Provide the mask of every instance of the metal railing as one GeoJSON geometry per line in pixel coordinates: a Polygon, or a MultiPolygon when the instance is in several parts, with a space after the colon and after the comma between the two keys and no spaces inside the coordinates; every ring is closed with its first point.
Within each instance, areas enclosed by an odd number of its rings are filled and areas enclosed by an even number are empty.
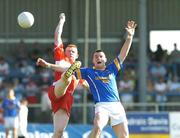
{"type": "MultiPolygon", "coordinates": [[[[180,111],[180,103],[176,102],[159,103],[151,102],[147,102],[145,103],[123,103],[123,105],[127,113],[136,112],[158,113],[159,112],[171,112],[180,111]]],[[[71,116],[70,119],[70,123],[84,123],[82,124],[92,123],[94,114],[94,103],[74,103],[72,110],[71,116]],[[83,111],[85,107],[87,110],[87,112],[85,114],[83,111]]],[[[38,115],[42,112],[40,111],[41,107],[41,104],[31,104],[27,107],[29,107],[29,109],[35,109],[32,111],[35,111],[36,110],[35,116],[31,118],[33,118],[35,119],[30,121],[35,122],[39,122],[38,118],[36,115],[38,115]]],[[[51,116],[48,117],[51,118],[51,116]]],[[[46,120],[45,120],[46,122],[48,121],[46,120]]],[[[50,118],[49,120],[51,120],[50,118]]]]}

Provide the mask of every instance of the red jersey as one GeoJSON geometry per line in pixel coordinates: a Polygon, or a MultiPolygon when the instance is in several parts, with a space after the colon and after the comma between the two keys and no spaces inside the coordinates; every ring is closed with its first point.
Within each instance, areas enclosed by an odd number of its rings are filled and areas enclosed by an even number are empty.
{"type": "MultiPolygon", "coordinates": [[[[60,97],[61,98],[56,98],[55,94],[54,93],[54,85],[56,82],[56,81],[60,79],[63,72],[55,71],[55,76],[53,85],[49,88],[48,95],[51,101],[51,103],[52,109],[54,113],[60,109],[64,109],[67,113],[69,116],[70,114],[71,109],[73,102],[73,94],[77,84],[77,81],[74,76],[64,96],[60,97]]],[[[56,46],[55,44],[54,49],[54,59],[56,64],[59,64],[57,63],[61,61],[65,60],[64,61],[69,63],[72,64],[69,59],[65,56],[63,46],[63,44],[59,45],[61,46],[56,46]]]]}
{"type": "MultiPolygon", "coordinates": [[[[58,64],[59,61],[63,61],[64,59],[64,61],[69,63],[71,64],[73,63],[69,60],[70,59],[66,57],[64,53],[64,51],[63,44],[59,45],[61,46],[56,46],[55,44],[54,49],[54,59],[56,64],[58,64]]],[[[76,80],[73,76],[73,78],[70,85],[69,86],[67,90],[68,92],[73,93],[77,84],[76,85],[76,80]]],[[[55,75],[54,73],[55,77],[54,80],[55,82],[60,79],[63,72],[55,71],[55,75]]]]}

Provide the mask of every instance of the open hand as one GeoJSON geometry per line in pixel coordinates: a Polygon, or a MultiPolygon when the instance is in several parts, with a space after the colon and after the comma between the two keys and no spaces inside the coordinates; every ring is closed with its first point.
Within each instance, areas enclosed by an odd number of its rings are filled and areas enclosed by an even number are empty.
{"type": "Polygon", "coordinates": [[[127,27],[125,28],[129,36],[133,36],[135,32],[135,27],[136,29],[137,25],[134,21],[130,20],[129,22],[128,20],[127,27]]]}
{"type": "Polygon", "coordinates": [[[60,13],[59,18],[61,21],[65,22],[65,13],[60,13]]]}

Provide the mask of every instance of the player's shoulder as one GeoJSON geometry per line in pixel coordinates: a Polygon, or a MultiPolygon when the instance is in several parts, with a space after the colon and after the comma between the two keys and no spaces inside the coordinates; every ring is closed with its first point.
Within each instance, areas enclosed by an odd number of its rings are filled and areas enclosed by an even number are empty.
{"type": "Polygon", "coordinates": [[[71,63],[67,60],[64,58],[64,59],[57,61],[56,62],[57,65],[64,65],[64,66],[68,64],[69,65],[71,65],[71,63]]]}

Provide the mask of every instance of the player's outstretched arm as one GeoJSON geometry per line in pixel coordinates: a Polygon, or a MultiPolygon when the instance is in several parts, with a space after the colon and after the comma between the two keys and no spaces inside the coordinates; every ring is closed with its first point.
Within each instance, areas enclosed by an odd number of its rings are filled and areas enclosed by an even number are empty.
{"type": "Polygon", "coordinates": [[[137,25],[134,21],[128,21],[126,28],[125,28],[127,32],[127,37],[125,42],[124,43],[122,48],[121,49],[120,54],[120,58],[121,62],[123,62],[128,54],[132,43],[133,38],[135,31],[135,29],[137,25]]]}
{"type": "Polygon", "coordinates": [[[36,62],[36,65],[39,66],[46,68],[49,68],[55,71],[65,72],[63,71],[65,71],[69,68],[71,64],[62,64],[64,63],[60,64],[53,64],[48,62],[41,58],[38,58],[36,62]]]}
{"type": "Polygon", "coordinates": [[[59,16],[59,22],[55,30],[54,39],[54,43],[57,47],[58,46],[61,44],[62,44],[62,38],[61,37],[62,33],[65,20],[65,14],[63,13],[62,12],[59,16]]]}

